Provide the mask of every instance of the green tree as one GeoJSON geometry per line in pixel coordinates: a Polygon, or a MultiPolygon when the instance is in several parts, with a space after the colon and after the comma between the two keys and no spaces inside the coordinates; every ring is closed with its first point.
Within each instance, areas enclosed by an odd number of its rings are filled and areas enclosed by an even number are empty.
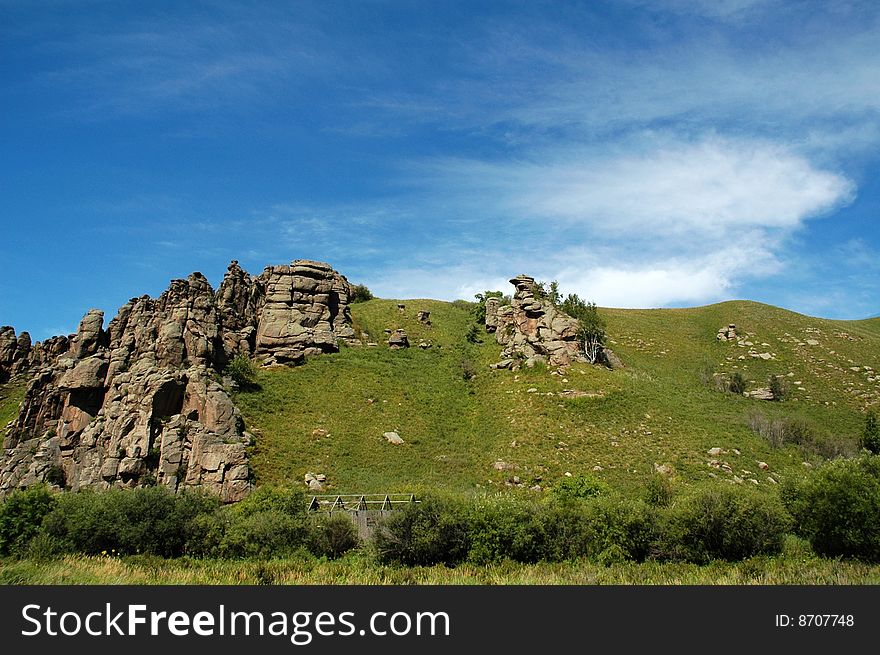
{"type": "Polygon", "coordinates": [[[486,318],[486,300],[489,298],[504,298],[502,291],[492,291],[488,290],[483,293],[474,294],[477,302],[473,309],[474,318],[474,322],[479,325],[484,325],[486,318]]]}
{"type": "Polygon", "coordinates": [[[373,299],[374,296],[366,285],[360,284],[352,286],[351,299],[351,303],[356,303],[365,302],[373,299]]]}
{"type": "Polygon", "coordinates": [[[585,355],[591,363],[596,363],[603,349],[606,335],[605,331],[606,325],[604,320],[599,314],[595,303],[582,300],[577,294],[569,294],[561,304],[560,309],[570,316],[578,320],[578,326],[577,337],[585,355]]]}

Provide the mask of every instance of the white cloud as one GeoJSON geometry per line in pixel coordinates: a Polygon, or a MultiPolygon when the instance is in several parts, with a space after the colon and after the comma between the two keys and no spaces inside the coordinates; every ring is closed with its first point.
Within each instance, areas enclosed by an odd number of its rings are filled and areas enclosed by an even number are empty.
{"type": "Polygon", "coordinates": [[[604,234],[701,238],[726,238],[730,233],[750,229],[793,229],[808,219],[852,200],[855,186],[843,175],[814,167],[808,160],[777,144],[743,139],[726,139],[710,136],[694,142],[645,139],[651,148],[632,142],[628,151],[618,147],[616,153],[584,148],[574,152],[544,153],[546,160],[492,162],[448,160],[430,165],[440,174],[439,184],[446,195],[457,195],[461,203],[486,206],[497,213],[530,220],[556,219],[604,234]]]}

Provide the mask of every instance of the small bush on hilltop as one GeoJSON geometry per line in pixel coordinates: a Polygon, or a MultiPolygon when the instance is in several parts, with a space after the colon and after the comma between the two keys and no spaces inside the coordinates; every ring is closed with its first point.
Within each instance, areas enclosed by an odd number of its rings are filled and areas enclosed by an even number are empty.
{"type": "Polygon", "coordinates": [[[782,401],[788,396],[788,386],[784,377],[780,375],[770,375],[768,383],[769,389],[773,396],[773,401],[782,401]]]}
{"type": "Polygon", "coordinates": [[[835,460],[814,471],[801,482],[786,486],[783,490],[783,497],[796,522],[797,533],[810,541],[815,552],[823,556],[855,558],[871,562],[880,562],[880,456],[865,456],[855,460],[835,460]]]}
{"type": "Polygon", "coordinates": [[[747,382],[741,372],[737,371],[731,375],[728,387],[729,391],[732,393],[740,395],[744,393],[747,389],[747,382]]]}
{"type": "Polygon", "coordinates": [[[365,302],[374,299],[374,296],[368,287],[362,284],[352,286],[351,303],[356,303],[365,302]]]}

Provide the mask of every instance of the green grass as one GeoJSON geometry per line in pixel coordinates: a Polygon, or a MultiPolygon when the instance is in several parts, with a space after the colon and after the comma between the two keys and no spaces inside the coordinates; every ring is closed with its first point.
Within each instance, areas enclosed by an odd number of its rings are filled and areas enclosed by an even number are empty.
{"type": "Polygon", "coordinates": [[[261,390],[236,397],[249,428],[258,436],[252,461],[259,483],[300,483],[307,470],[326,474],[335,492],[424,491],[434,489],[465,493],[499,489],[525,493],[504,483],[515,474],[526,485],[552,486],[566,474],[592,471],[620,490],[638,493],[658,463],[672,465],[677,481],[685,484],[710,477],[756,479],[760,488],[774,489],[770,476],[779,481],[804,471],[803,461],[819,459],[794,447],[775,449],[749,430],[745,420],[750,411],[804,419],[821,432],[855,440],[862,429],[864,408],[878,405],[880,383],[873,372],[880,368],[880,321],[841,322],[812,318],[754,302],[732,302],[692,309],[654,310],[603,310],[612,344],[627,366],[619,371],[577,364],[560,377],[543,367],[518,372],[492,371],[487,366],[499,358],[500,348],[488,334],[481,345],[468,344],[464,337],[471,317],[463,307],[437,301],[409,300],[402,315],[395,300],[376,300],[352,306],[356,328],[368,332],[379,347],[345,348],[338,354],[313,358],[301,367],[262,370],[257,377],[261,390]],[[792,390],[788,400],[771,403],[718,392],[700,382],[700,370],[707,365],[722,373],[742,372],[753,388],[766,385],[770,375],[784,375],[792,390]],[[736,322],[740,334],[747,335],[756,353],[772,352],[771,362],[748,357],[749,348],[715,340],[717,327],[736,322]],[[403,351],[389,351],[383,329],[406,329],[413,347],[403,351]],[[709,469],[707,450],[717,446],[731,452],[720,458],[731,466],[731,473],[709,469]],[[397,430],[407,444],[395,447],[385,442],[382,433],[397,430]],[[593,397],[566,399],[556,395],[565,388],[593,393],[593,397]],[[478,375],[469,381],[462,376],[462,360],[473,361],[478,375]],[[430,309],[433,326],[423,326],[414,319],[419,309],[430,309]],[[497,472],[492,465],[499,458],[516,466],[512,472],[497,472]],[[432,341],[431,349],[418,349],[421,338],[432,341]],[[771,465],[767,473],[757,469],[757,460],[771,465]]]}
{"type": "Polygon", "coordinates": [[[117,557],[68,556],[55,560],[0,560],[0,584],[121,584],[154,585],[198,584],[209,585],[242,584],[317,585],[350,584],[388,585],[413,584],[471,585],[480,584],[616,584],[657,585],[772,584],[880,584],[880,566],[816,558],[802,541],[790,538],[782,555],[775,557],[757,557],[737,563],[715,562],[703,566],[688,563],[626,562],[605,566],[585,561],[554,563],[521,564],[510,561],[488,566],[464,565],[454,568],[439,566],[409,568],[377,565],[364,552],[355,552],[335,561],[311,558],[261,561],[244,561],[182,558],[171,560],[145,556],[117,557]]]}
{"type": "Polygon", "coordinates": [[[0,432],[3,432],[6,425],[17,417],[19,404],[23,400],[25,392],[25,384],[12,382],[5,385],[0,385],[0,432]]]}
{"type": "MultiPolygon", "coordinates": [[[[627,365],[622,371],[577,364],[560,376],[543,366],[517,372],[489,370],[502,351],[490,334],[478,345],[464,339],[471,319],[466,306],[427,300],[407,300],[404,314],[397,311],[397,300],[374,300],[352,306],[355,328],[379,346],[346,347],[336,354],[312,358],[300,367],[260,369],[257,390],[236,395],[248,429],[257,436],[251,460],[259,484],[300,485],[307,470],[327,474],[331,493],[435,491],[465,495],[489,493],[534,494],[526,488],[539,483],[545,490],[571,474],[591,472],[625,495],[640,496],[658,463],[673,467],[675,485],[687,485],[714,477],[719,482],[755,479],[760,489],[775,494],[779,483],[803,474],[805,460],[816,464],[821,458],[792,446],[773,448],[746,426],[749,412],[805,420],[815,431],[855,440],[863,429],[865,409],[880,406],[880,319],[846,322],[817,319],[752,302],[731,302],[699,308],[663,310],[603,310],[612,347],[627,365]],[[766,385],[770,375],[784,375],[792,391],[784,402],[759,401],[717,391],[700,381],[706,368],[722,373],[742,372],[752,388],[766,385]],[[717,328],[734,322],[758,353],[771,352],[770,362],[748,356],[749,348],[715,340],[717,328]],[[412,348],[390,352],[385,329],[405,328],[412,348]],[[723,447],[730,473],[708,467],[708,448],[723,447]],[[396,447],[384,441],[383,432],[396,430],[407,443],[396,447]],[[415,319],[418,309],[431,310],[432,326],[424,326],[415,319]],[[590,393],[589,397],[566,399],[557,394],[566,388],[590,393]],[[493,469],[497,459],[514,465],[512,472],[493,469]],[[462,372],[467,361],[478,374],[470,380],[462,372]],[[757,461],[768,462],[769,471],[759,471],[757,461]],[[424,350],[417,347],[422,338],[432,345],[424,350]],[[524,487],[507,484],[517,475],[524,487]]],[[[0,560],[0,582],[16,584],[550,584],[879,584],[880,567],[817,558],[802,541],[790,537],[782,556],[700,566],[680,563],[619,563],[607,567],[587,562],[412,568],[384,567],[362,550],[335,562],[304,558],[263,562],[131,557],[124,558],[69,556],[56,560],[0,560]]],[[[23,385],[0,386],[0,427],[13,419],[24,393],[23,385]]]]}

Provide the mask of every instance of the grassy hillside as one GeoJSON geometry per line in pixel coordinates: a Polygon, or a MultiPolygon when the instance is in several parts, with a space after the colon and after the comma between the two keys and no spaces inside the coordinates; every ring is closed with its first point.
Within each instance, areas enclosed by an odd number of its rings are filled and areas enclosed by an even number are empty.
{"type": "Polygon", "coordinates": [[[801,419],[814,433],[854,443],[863,426],[865,407],[877,406],[880,395],[880,320],[845,322],[816,319],[753,302],[731,302],[699,308],[664,310],[603,310],[612,345],[627,366],[620,371],[577,364],[561,376],[543,367],[516,373],[489,370],[488,365],[499,359],[500,348],[488,334],[481,345],[469,344],[464,337],[471,319],[465,306],[426,300],[407,300],[405,313],[399,313],[396,300],[375,300],[352,306],[356,326],[380,343],[378,347],[347,348],[337,354],[313,358],[301,367],[261,370],[258,375],[259,390],[236,397],[249,429],[258,436],[252,462],[259,482],[273,483],[301,482],[306,471],[327,474],[333,492],[423,491],[439,489],[465,493],[501,489],[524,494],[531,485],[552,486],[569,473],[593,472],[621,490],[637,493],[661,463],[673,468],[675,480],[685,484],[712,476],[770,488],[787,476],[797,475],[818,456],[793,446],[774,448],[747,427],[749,413],[801,419]],[[719,392],[703,382],[707,371],[743,373],[752,388],[766,386],[769,375],[784,375],[790,392],[784,402],[767,402],[719,392]],[[383,329],[405,328],[412,347],[402,351],[389,351],[383,329]],[[717,342],[715,332],[732,322],[753,346],[717,342]],[[407,443],[396,447],[384,441],[383,432],[396,430],[407,443]],[[431,310],[432,327],[416,320],[418,309],[431,310]],[[498,459],[513,465],[512,471],[498,471],[492,466],[498,459]],[[571,399],[559,395],[565,389],[588,393],[571,399]],[[708,466],[712,458],[728,465],[729,471],[708,466]],[[714,446],[727,451],[717,458],[706,454],[714,446]],[[428,350],[417,347],[422,338],[433,344],[428,350]],[[523,487],[507,486],[515,475],[523,487]],[[756,467],[758,460],[770,465],[765,472],[756,467]],[[748,354],[770,353],[767,361],[748,354]],[[463,372],[469,368],[477,372],[471,380],[463,372]]]}
{"type": "Polygon", "coordinates": [[[23,400],[25,391],[25,385],[20,382],[12,382],[5,385],[0,385],[0,430],[17,417],[19,404],[23,400]]]}

